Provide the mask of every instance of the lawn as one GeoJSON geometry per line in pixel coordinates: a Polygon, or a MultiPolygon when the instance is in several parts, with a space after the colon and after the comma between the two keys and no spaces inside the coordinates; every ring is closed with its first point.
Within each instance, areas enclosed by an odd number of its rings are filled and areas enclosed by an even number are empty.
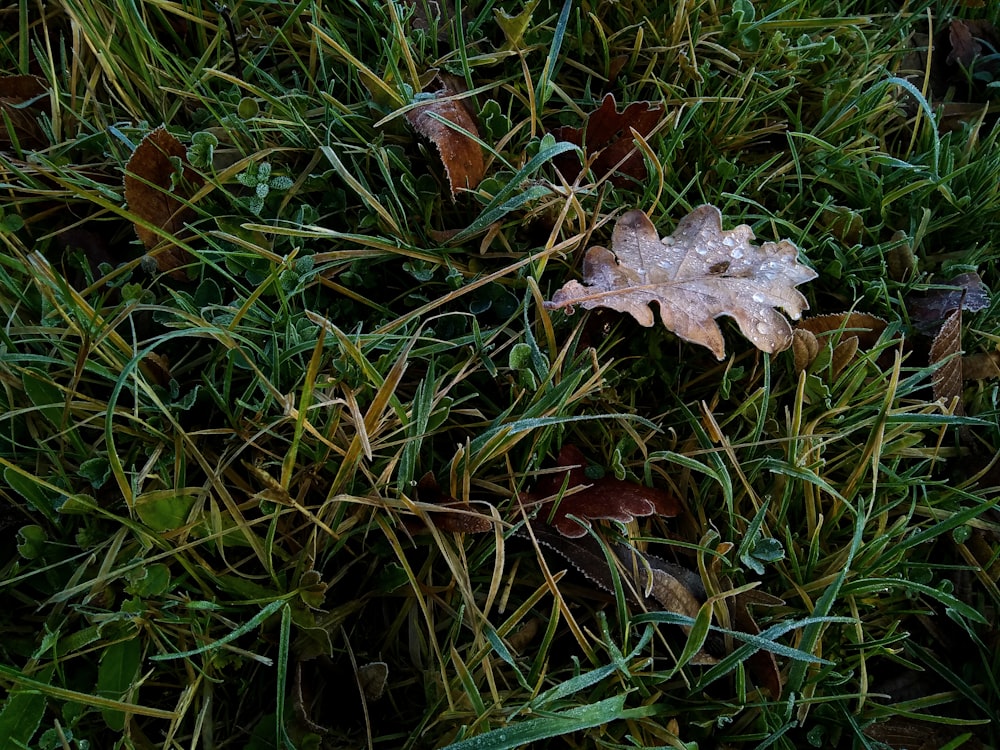
{"type": "Polygon", "coordinates": [[[1000,274],[1000,5],[984,0],[236,0],[10,0],[0,12],[0,471],[0,747],[38,750],[368,748],[983,748],[1000,746],[1000,465],[1000,274]]]}

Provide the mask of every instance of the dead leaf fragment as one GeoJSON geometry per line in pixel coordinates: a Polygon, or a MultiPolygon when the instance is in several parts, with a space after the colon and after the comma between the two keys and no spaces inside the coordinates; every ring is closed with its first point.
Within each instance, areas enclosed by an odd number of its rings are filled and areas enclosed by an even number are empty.
{"type": "Polygon", "coordinates": [[[976,353],[963,357],[962,370],[964,380],[983,380],[1000,378],[1000,351],[995,351],[976,353]]]}
{"type": "Polygon", "coordinates": [[[358,666],[356,675],[361,692],[366,701],[376,701],[383,696],[387,684],[388,670],[387,662],[377,661],[358,666]]]}
{"type": "Polygon", "coordinates": [[[586,527],[568,516],[575,516],[583,521],[603,519],[631,522],[634,518],[652,515],[675,516],[682,510],[679,501],[667,492],[611,477],[592,480],[587,478],[584,469],[586,460],[579,448],[567,443],[560,451],[556,464],[564,470],[547,474],[540,478],[533,491],[519,495],[523,506],[558,502],[553,511],[544,506],[539,513],[541,518],[551,518],[551,524],[564,536],[578,538],[586,535],[586,527]],[[559,496],[565,484],[565,495],[559,496]],[[573,493],[573,488],[581,488],[573,493]]]}
{"type": "Polygon", "coordinates": [[[36,117],[49,107],[49,89],[44,79],[31,75],[11,75],[0,77],[0,148],[13,145],[14,141],[23,149],[31,149],[43,147],[47,142],[45,135],[36,117]],[[6,127],[9,120],[10,130],[6,127]]]}
{"type": "MultiPolygon", "coordinates": [[[[125,198],[130,210],[139,219],[175,237],[182,237],[189,232],[185,224],[195,216],[193,210],[184,203],[204,181],[186,161],[186,148],[162,126],[148,134],[139,144],[126,165],[124,182],[125,198]],[[178,170],[184,179],[177,182],[178,170]]],[[[186,277],[180,267],[190,261],[189,254],[175,243],[161,239],[160,235],[135,220],[135,231],[147,250],[157,250],[154,254],[158,269],[162,272],[170,272],[173,277],[182,280],[186,277]]]]}
{"type": "MultiPolygon", "coordinates": [[[[735,628],[740,631],[754,635],[759,635],[761,631],[749,609],[750,605],[771,606],[779,606],[785,603],[777,598],[754,589],[736,595],[729,606],[735,628]]],[[[782,690],[780,670],[774,652],[762,649],[753,653],[747,660],[748,669],[760,688],[768,691],[774,700],[779,700],[782,690]]]]}
{"type": "Polygon", "coordinates": [[[651,303],[658,302],[662,324],[685,340],[708,347],[720,361],[726,355],[722,333],[715,319],[724,315],[734,318],[744,336],[760,349],[773,354],[790,346],[793,332],[787,319],[774,308],[780,307],[796,320],[809,306],[804,296],[793,287],[817,277],[816,271],[797,262],[797,247],[788,240],[756,246],[750,243],[755,237],[748,225],[723,232],[720,211],[712,205],[702,205],[683,218],[672,235],[660,240],[656,229],[642,211],[631,210],[618,219],[612,237],[612,251],[596,245],[585,254],[583,274],[585,285],[573,280],[564,285],[545,306],[552,310],[580,305],[586,309],[605,307],[628,313],[646,328],[655,323],[651,303]]]}
{"type": "Polygon", "coordinates": [[[455,196],[462,189],[474,189],[479,185],[485,173],[485,164],[481,148],[475,138],[479,138],[479,131],[473,114],[464,101],[452,98],[462,93],[454,81],[442,79],[443,87],[434,93],[431,101],[407,112],[406,119],[417,132],[434,143],[445,169],[451,194],[455,196]]]}
{"type": "Polygon", "coordinates": [[[892,240],[894,244],[888,253],[887,262],[890,277],[897,281],[906,281],[915,275],[917,268],[917,260],[910,242],[905,232],[900,230],[894,233],[892,240]]]}
{"type": "MultiPolygon", "coordinates": [[[[423,503],[439,506],[442,510],[428,513],[427,517],[437,529],[448,532],[465,533],[482,533],[492,529],[492,524],[488,519],[473,512],[469,504],[460,501],[443,493],[432,473],[428,472],[417,483],[417,497],[423,503]]],[[[414,531],[425,530],[415,527],[414,531]]]]}
{"type": "MultiPolygon", "coordinates": [[[[993,49],[998,41],[995,28],[987,19],[969,20],[954,18],[948,25],[948,41],[951,48],[946,57],[946,63],[952,65],[957,64],[970,71],[977,62],[983,55],[984,50],[983,41],[993,49]]],[[[986,64],[991,72],[996,69],[996,60],[989,60],[986,64]]]]}
{"type": "MultiPolygon", "coordinates": [[[[665,107],[647,102],[633,102],[619,114],[614,96],[609,93],[604,98],[600,107],[589,114],[584,128],[565,126],[555,129],[552,133],[557,140],[569,142],[581,147],[597,181],[609,175],[610,183],[619,188],[645,181],[648,174],[642,154],[636,147],[632,130],[643,138],[648,137],[663,117],[665,107]]],[[[567,180],[575,180],[581,168],[580,156],[572,151],[558,156],[552,161],[567,180]]]]}

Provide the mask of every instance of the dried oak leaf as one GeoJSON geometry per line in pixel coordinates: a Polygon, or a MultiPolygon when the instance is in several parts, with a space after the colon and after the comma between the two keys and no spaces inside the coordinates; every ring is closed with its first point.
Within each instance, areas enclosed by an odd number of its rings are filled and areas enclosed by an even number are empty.
{"type": "MultiPolygon", "coordinates": [[[[588,164],[598,180],[610,175],[609,180],[614,186],[622,188],[635,183],[644,181],[648,175],[642,154],[636,147],[632,131],[644,138],[648,137],[664,115],[664,107],[647,102],[633,102],[619,114],[614,96],[609,93],[604,98],[600,107],[589,114],[585,126],[581,128],[563,126],[551,132],[557,140],[572,143],[582,148],[588,164]]],[[[553,162],[557,169],[569,180],[573,180],[582,168],[579,155],[573,151],[556,156],[553,162]]]]}
{"type": "Polygon", "coordinates": [[[663,516],[676,516],[681,510],[681,502],[665,491],[610,477],[606,477],[592,481],[587,478],[583,467],[586,461],[580,449],[568,443],[560,449],[557,464],[562,470],[542,476],[532,492],[520,494],[520,502],[525,505],[557,503],[553,509],[542,507],[540,518],[551,519],[550,523],[564,536],[578,538],[586,535],[586,527],[568,517],[572,515],[584,520],[604,519],[628,522],[637,517],[648,516],[656,513],[663,516]],[[565,493],[559,496],[565,484],[565,493]]]}
{"type": "Polygon", "coordinates": [[[662,324],[683,339],[709,348],[721,360],[725,357],[724,339],[715,318],[725,315],[734,318],[744,336],[762,350],[773,354],[790,346],[793,332],[789,323],[775,308],[780,307],[797,320],[809,304],[795,286],[817,277],[816,271],[797,262],[797,247],[788,240],[756,246],[750,243],[755,237],[749,226],[741,225],[732,230],[722,231],[720,210],[710,205],[702,205],[682,219],[673,234],[660,240],[655,227],[642,211],[631,210],[619,218],[612,234],[612,251],[598,245],[589,249],[584,257],[584,285],[574,280],[564,285],[544,307],[548,309],[570,308],[576,304],[588,309],[604,307],[631,314],[642,326],[653,326],[654,318],[650,303],[658,302],[662,324]]]}
{"type": "MultiPolygon", "coordinates": [[[[146,223],[157,227],[175,237],[183,237],[189,231],[185,225],[195,214],[185,202],[204,181],[189,165],[186,158],[186,148],[162,126],[147,135],[139,144],[128,161],[124,181],[125,198],[131,212],[146,223]],[[177,172],[181,170],[182,180],[176,181],[177,172]]],[[[160,272],[170,272],[173,277],[183,281],[186,277],[181,267],[189,261],[189,254],[175,243],[162,238],[137,220],[134,224],[137,235],[147,249],[152,251],[160,272]]]]}
{"type": "Polygon", "coordinates": [[[450,78],[442,80],[442,88],[434,93],[432,100],[407,112],[406,119],[417,132],[434,143],[445,169],[452,196],[456,195],[461,189],[474,189],[479,185],[485,173],[485,164],[481,147],[475,139],[480,137],[474,115],[467,105],[466,100],[453,98],[462,93],[456,82],[450,78]]]}
{"type": "Polygon", "coordinates": [[[16,142],[23,149],[41,148],[47,144],[47,140],[36,116],[49,105],[50,91],[44,79],[31,75],[11,75],[0,77],[0,147],[9,146],[16,142]]]}

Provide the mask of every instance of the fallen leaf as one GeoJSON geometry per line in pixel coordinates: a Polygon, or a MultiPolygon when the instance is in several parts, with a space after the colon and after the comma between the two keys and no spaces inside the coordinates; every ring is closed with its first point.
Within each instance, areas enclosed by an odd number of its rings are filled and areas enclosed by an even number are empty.
{"type": "Polygon", "coordinates": [[[890,276],[894,281],[905,281],[914,276],[917,270],[917,260],[910,242],[905,232],[899,230],[892,236],[892,242],[895,243],[889,251],[887,258],[887,264],[890,276]]]}
{"type": "Polygon", "coordinates": [[[382,661],[377,661],[359,666],[356,673],[359,686],[366,701],[376,701],[383,696],[387,684],[388,672],[388,665],[382,661]]]}
{"type": "Polygon", "coordinates": [[[516,654],[522,653],[535,638],[542,629],[543,621],[538,617],[532,617],[526,621],[515,631],[506,637],[506,641],[509,648],[516,654]]]}
{"type": "Polygon", "coordinates": [[[822,346],[831,346],[830,373],[834,380],[854,358],[859,349],[867,350],[874,346],[887,326],[887,322],[882,318],[864,313],[844,312],[806,318],[799,322],[794,331],[792,346],[797,373],[803,371],[816,359],[822,346]]]}
{"type": "MultiPolygon", "coordinates": [[[[984,41],[994,49],[998,42],[996,31],[992,23],[985,19],[971,20],[955,18],[948,24],[948,42],[951,48],[946,57],[946,63],[951,64],[957,64],[967,70],[972,70],[978,59],[982,57],[984,49],[983,45],[984,41]]],[[[991,60],[986,63],[992,72],[996,66],[995,61],[991,60]]]]}
{"type": "Polygon", "coordinates": [[[995,351],[976,353],[963,357],[962,370],[964,380],[983,380],[1000,378],[1000,351],[995,351]]]}
{"type": "Polygon", "coordinates": [[[906,299],[906,307],[912,321],[921,331],[930,333],[936,331],[953,310],[960,308],[970,312],[977,312],[989,306],[989,290],[977,273],[962,273],[935,288],[919,293],[908,295],[906,299]]]}
{"type": "Polygon", "coordinates": [[[519,495],[522,505],[543,505],[539,516],[548,520],[564,536],[576,538],[586,535],[586,527],[568,516],[576,516],[584,522],[597,519],[604,519],[630,522],[636,517],[653,515],[676,516],[681,510],[680,502],[667,492],[611,477],[605,477],[591,481],[587,478],[583,467],[587,460],[575,445],[565,444],[560,451],[556,464],[563,470],[541,476],[532,492],[519,495]],[[554,510],[546,507],[555,502],[554,510]],[[565,484],[565,493],[560,496],[565,484]]]}
{"type": "MultiPolygon", "coordinates": [[[[635,145],[632,130],[643,138],[647,138],[662,118],[665,110],[662,105],[655,105],[649,102],[633,102],[619,114],[614,96],[609,93],[604,98],[600,107],[589,114],[584,128],[565,126],[555,129],[552,133],[557,140],[569,142],[582,147],[586,161],[598,181],[608,176],[611,183],[620,188],[645,181],[648,174],[642,154],[635,145]]],[[[578,152],[568,152],[554,157],[553,163],[567,180],[574,181],[582,167],[578,152]]]]}
{"type": "MultiPolygon", "coordinates": [[[[187,163],[185,147],[162,126],[148,134],[139,144],[126,165],[124,182],[125,198],[130,210],[141,220],[161,229],[173,237],[182,237],[190,232],[185,225],[194,215],[193,210],[184,203],[204,181],[187,163]]],[[[175,279],[184,280],[186,276],[182,268],[190,259],[189,254],[175,243],[162,238],[137,220],[134,225],[138,237],[154,258],[160,271],[170,273],[175,279]]]]}
{"type": "Polygon", "coordinates": [[[956,414],[964,414],[964,408],[961,398],[963,381],[961,351],[961,330],[962,310],[959,306],[948,316],[932,342],[929,355],[929,364],[938,366],[932,377],[932,391],[934,400],[942,400],[947,407],[957,398],[956,414]]]}
{"type": "Polygon", "coordinates": [[[11,146],[16,141],[20,148],[25,149],[41,148],[47,144],[47,139],[36,117],[49,107],[50,91],[44,79],[31,75],[11,75],[0,77],[0,147],[11,146]]]}
{"type": "Polygon", "coordinates": [[[405,0],[405,4],[412,9],[411,23],[413,28],[427,32],[435,31],[437,40],[443,42],[448,40],[449,34],[449,27],[456,15],[454,0],[405,0]]]}
{"type": "Polygon", "coordinates": [[[868,725],[862,730],[867,737],[894,750],[937,750],[944,747],[960,747],[964,750],[982,750],[986,747],[977,737],[966,734],[962,737],[965,728],[960,726],[950,727],[928,721],[923,721],[913,716],[891,716],[887,719],[868,725]]]}
{"type": "Polygon", "coordinates": [[[654,318],[650,303],[658,302],[662,324],[685,340],[708,347],[720,360],[725,357],[724,340],[715,319],[724,315],[734,318],[744,336],[760,349],[773,354],[790,346],[793,332],[787,319],[774,308],[781,307],[796,320],[809,307],[805,297],[793,287],[817,277],[816,271],[797,262],[797,247],[788,240],[756,246],[751,243],[755,235],[746,224],[724,232],[721,227],[721,213],[712,205],[702,205],[682,219],[674,233],[661,241],[655,228],[643,212],[633,209],[617,219],[612,238],[613,253],[600,245],[588,249],[584,259],[584,285],[574,280],[558,290],[551,301],[544,304],[547,309],[569,308],[578,304],[587,309],[606,307],[631,314],[642,326],[653,326],[654,318]]]}
{"type": "Polygon", "coordinates": [[[474,115],[464,100],[456,99],[463,91],[453,77],[440,78],[443,87],[433,93],[431,101],[407,112],[406,119],[417,132],[434,143],[445,169],[452,196],[456,195],[462,189],[473,189],[479,185],[485,173],[485,164],[481,147],[475,139],[480,138],[474,115]]]}
{"type": "Polygon", "coordinates": [[[797,374],[808,368],[817,357],[820,351],[820,344],[816,335],[809,331],[795,329],[793,332],[792,344],[791,344],[794,360],[794,367],[797,374]]]}
{"type": "MultiPolygon", "coordinates": [[[[754,589],[736,595],[731,602],[730,609],[734,628],[742,632],[758,636],[761,631],[748,608],[752,605],[769,606],[779,606],[785,604],[782,600],[754,589]]],[[[781,697],[782,689],[780,670],[773,652],[762,649],[753,653],[747,660],[747,667],[759,687],[768,691],[773,700],[777,700],[781,697]]]]}
{"type": "Polygon", "coordinates": [[[428,472],[417,483],[417,497],[420,502],[440,507],[441,511],[432,511],[426,515],[437,529],[448,532],[467,533],[482,533],[492,529],[492,523],[486,518],[473,512],[469,505],[443,493],[432,473],[428,472]]]}
{"type": "Polygon", "coordinates": [[[864,221],[860,213],[843,206],[832,206],[824,209],[819,218],[819,223],[825,228],[837,239],[845,245],[852,246],[860,244],[865,228],[864,221]]]}

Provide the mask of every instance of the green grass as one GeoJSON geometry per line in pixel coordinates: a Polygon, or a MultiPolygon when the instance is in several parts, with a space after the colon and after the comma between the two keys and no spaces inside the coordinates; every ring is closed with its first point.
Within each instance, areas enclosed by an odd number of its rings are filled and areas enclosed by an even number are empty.
{"type": "MultiPolygon", "coordinates": [[[[991,289],[1000,288],[1000,156],[996,88],[982,87],[984,113],[948,132],[935,126],[947,102],[907,68],[910,46],[954,17],[1000,19],[995,3],[827,1],[539,2],[529,21],[499,24],[523,4],[473,0],[420,29],[413,3],[240,0],[223,16],[211,2],[20,1],[0,14],[0,71],[39,76],[52,94],[18,109],[4,104],[0,126],[0,387],[0,632],[0,745],[13,748],[546,747],[898,747],[906,730],[949,747],[997,746],[1000,709],[997,616],[1000,598],[997,381],[966,381],[963,418],[931,398],[927,345],[913,330],[907,297],[961,272],[977,270],[991,289]],[[814,314],[859,309],[889,321],[880,341],[837,373],[823,357],[798,374],[790,351],[764,356],[726,323],[727,361],[630,319],[546,311],[541,303],[578,271],[584,248],[608,241],[615,214],[641,207],[665,235],[688,210],[707,201],[721,208],[727,228],[748,222],[761,241],[791,238],[820,277],[804,287],[814,314]],[[569,442],[605,473],[671,490],[685,505],[680,517],[594,525],[604,543],[620,537],[700,574],[710,601],[695,618],[634,607],[621,589],[611,594],[523,536],[517,493],[529,490],[569,442]],[[602,181],[561,182],[550,161],[559,148],[545,133],[596,108],[608,89],[622,102],[663,101],[668,122],[647,140],[648,181],[623,189],[602,181]],[[189,258],[179,273],[163,273],[137,240],[121,181],[136,144],[162,123],[180,140],[205,184],[187,192],[190,231],[175,238],[189,258]],[[404,114],[438,69],[466,81],[488,157],[484,183],[452,198],[437,150],[409,129],[404,114]],[[415,483],[426,473],[494,528],[478,535],[442,531],[415,483]],[[728,601],[752,584],[781,603],[752,610],[762,636],[736,634],[728,601]],[[763,691],[748,658],[761,648],[775,652],[784,689],[780,700],[763,691]],[[385,692],[362,699],[359,679],[386,663],[385,692]],[[906,278],[889,273],[890,254],[910,248],[917,271],[906,278]],[[716,665],[694,663],[705,638],[722,645],[716,665]],[[38,127],[16,126],[26,108],[38,127]]],[[[996,301],[962,320],[967,353],[996,351],[1000,322],[996,301]]]]}

